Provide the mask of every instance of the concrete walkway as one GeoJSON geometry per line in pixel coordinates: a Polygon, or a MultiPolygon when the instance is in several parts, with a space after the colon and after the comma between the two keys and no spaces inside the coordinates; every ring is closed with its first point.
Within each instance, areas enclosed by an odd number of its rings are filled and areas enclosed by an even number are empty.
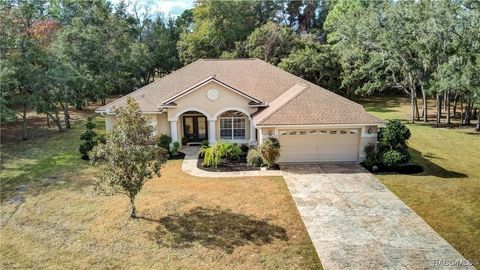
{"type": "Polygon", "coordinates": [[[182,164],[182,170],[187,173],[193,176],[199,177],[214,178],[220,178],[241,177],[264,176],[281,176],[283,172],[279,170],[263,171],[262,170],[256,171],[249,171],[227,172],[211,172],[203,170],[197,168],[199,147],[197,146],[184,146],[181,151],[186,154],[182,164]]]}
{"type": "Polygon", "coordinates": [[[323,265],[324,269],[475,269],[471,266],[466,266],[469,262],[417,215],[373,176],[357,164],[325,165],[312,164],[308,165],[286,165],[282,166],[284,177],[323,265]]]}

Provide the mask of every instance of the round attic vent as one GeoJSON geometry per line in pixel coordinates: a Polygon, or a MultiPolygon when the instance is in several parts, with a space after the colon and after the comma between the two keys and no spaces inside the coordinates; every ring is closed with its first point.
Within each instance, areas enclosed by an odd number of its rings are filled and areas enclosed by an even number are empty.
{"type": "Polygon", "coordinates": [[[219,91],[215,89],[210,89],[209,91],[208,89],[207,96],[208,98],[213,101],[217,99],[219,96],[219,91]]]}

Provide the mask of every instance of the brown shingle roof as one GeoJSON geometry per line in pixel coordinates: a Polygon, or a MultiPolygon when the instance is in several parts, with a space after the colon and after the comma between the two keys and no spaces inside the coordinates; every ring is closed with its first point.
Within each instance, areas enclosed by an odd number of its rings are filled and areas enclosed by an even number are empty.
{"type": "Polygon", "coordinates": [[[273,113],[261,119],[260,125],[281,124],[316,124],[339,123],[359,123],[366,124],[383,123],[381,120],[366,113],[362,106],[356,103],[322,88],[305,80],[258,59],[201,59],[182,68],[135,91],[130,94],[100,108],[96,111],[103,112],[112,109],[116,106],[123,106],[128,96],[133,97],[139,104],[142,111],[147,112],[154,112],[159,110],[159,106],[163,101],[167,100],[210,77],[214,78],[254,98],[272,106],[275,105],[275,110],[270,109],[273,113]],[[283,95],[284,99],[280,96],[299,83],[306,85],[307,89],[303,91],[298,95],[283,95]],[[281,101],[274,102],[278,97],[281,101]]]}

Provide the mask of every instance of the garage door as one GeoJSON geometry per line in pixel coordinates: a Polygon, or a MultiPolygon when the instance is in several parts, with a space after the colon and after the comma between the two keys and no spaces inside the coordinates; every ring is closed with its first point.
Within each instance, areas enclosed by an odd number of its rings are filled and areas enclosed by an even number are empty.
{"type": "Polygon", "coordinates": [[[360,134],[360,129],[317,129],[313,130],[279,130],[279,139],[281,146],[281,156],[279,162],[319,162],[342,161],[358,161],[360,134]]]}

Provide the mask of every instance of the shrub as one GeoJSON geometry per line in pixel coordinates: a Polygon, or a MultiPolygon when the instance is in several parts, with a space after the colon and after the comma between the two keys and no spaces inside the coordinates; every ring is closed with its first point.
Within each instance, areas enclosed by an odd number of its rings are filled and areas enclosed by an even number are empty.
{"type": "Polygon", "coordinates": [[[388,145],[392,149],[400,149],[408,147],[406,141],[410,138],[411,134],[409,129],[399,120],[391,120],[386,123],[385,127],[380,130],[379,135],[379,143],[384,145],[388,145]]]}
{"type": "Polygon", "coordinates": [[[388,167],[393,167],[406,162],[408,161],[408,155],[406,155],[400,151],[398,150],[388,150],[382,154],[382,164],[388,167]]]}
{"type": "Polygon", "coordinates": [[[209,141],[207,140],[202,140],[201,143],[201,147],[205,146],[208,147],[209,145],[209,141]]]}
{"type": "Polygon", "coordinates": [[[240,146],[236,143],[227,143],[225,154],[221,156],[224,157],[231,159],[238,159],[243,153],[240,146]]]}
{"type": "Polygon", "coordinates": [[[217,167],[220,164],[222,156],[223,157],[231,159],[238,158],[242,153],[239,145],[235,143],[232,143],[224,141],[217,141],[214,145],[208,146],[203,145],[200,149],[200,156],[203,156],[204,158],[202,165],[208,167],[213,166],[217,167]]]}
{"type": "Polygon", "coordinates": [[[365,162],[364,160],[364,165],[367,167],[372,167],[376,165],[378,165],[379,162],[377,156],[376,148],[375,144],[367,144],[369,145],[365,146],[364,151],[366,155],[365,162]]]}
{"type": "Polygon", "coordinates": [[[278,159],[280,156],[280,149],[281,147],[279,142],[278,139],[272,137],[268,137],[264,142],[261,147],[260,151],[263,158],[266,163],[267,163],[268,167],[272,167],[278,159]]]}
{"type": "Polygon", "coordinates": [[[161,147],[166,150],[170,152],[170,145],[172,142],[172,138],[169,136],[165,134],[163,134],[158,137],[158,143],[157,143],[159,147],[161,147]]]}
{"type": "Polygon", "coordinates": [[[104,144],[106,144],[107,140],[106,142],[106,137],[104,135],[100,135],[99,137],[98,135],[97,142],[97,143],[104,144]]]}
{"type": "Polygon", "coordinates": [[[173,142],[171,148],[171,152],[172,156],[177,156],[181,145],[180,144],[178,141],[174,141],[176,142],[173,142]]]}
{"type": "Polygon", "coordinates": [[[244,153],[248,153],[248,152],[250,149],[249,145],[245,143],[242,143],[240,147],[242,152],[244,153]]]}
{"type": "Polygon", "coordinates": [[[85,129],[84,133],[81,134],[80,139],[85,141],[84,143],[79,146],[79,151],[82,155],[81,158],[85,160],[89,160],[89,153],[97,143],[98,142],[94,141],[94,136],[95,138],[96,134],[93,130],[94,129],[96,125],[93,121],[92,117],[88,117],[87,122],[85,125],[85,129]]]}
{"type": "Polygon", "coordinates": [[[214,166],[216,169],[219,164],[220,164],[221,158],[221,157],[218,152],[218,149],[215,148],[215,145],[211,146],[205,146],[201,147],[200,152],[200,154],[204,156],[204,161],[203,159],[202,165],[206,167],[214,166]]]}
{"type": "Polygon", "coordinates": [[[253,167],[258,167],[262,166],[263,162],[263,159],[260,153],[257,149],[251,149],[248,151],[247,158],[247,164],[253,167]]]}

